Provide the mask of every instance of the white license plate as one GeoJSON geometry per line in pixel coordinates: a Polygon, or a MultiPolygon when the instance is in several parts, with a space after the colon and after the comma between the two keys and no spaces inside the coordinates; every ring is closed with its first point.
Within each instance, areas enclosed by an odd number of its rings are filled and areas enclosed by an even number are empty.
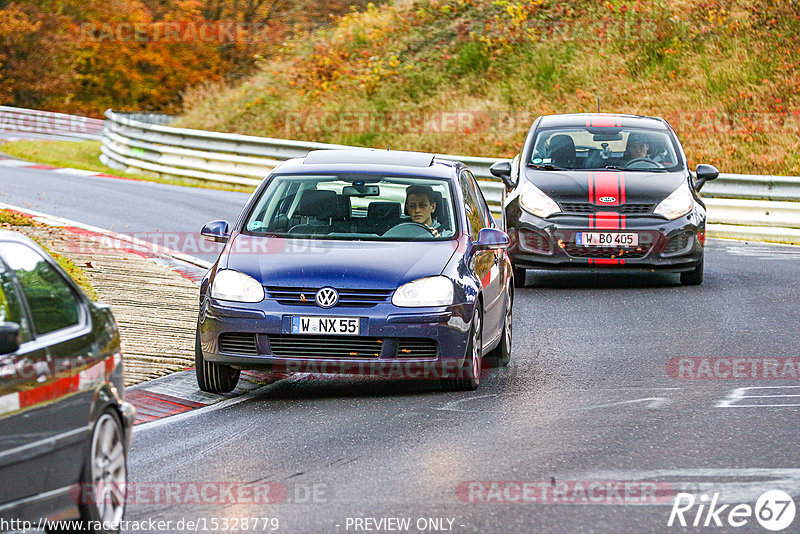
{"type": "Polygon", "coordinates": [[[292,316],[292,334],[323,334],[346,335],[360,335],[360,322],[359,318],[351,317],[331,317],[309,316],[292,316]]]}
{"type": "Polygon", "coordinates": [[[638,233],[600,232],[576,232],[576,245],[582,246],[633,247],[638,246],[638,233]]]}

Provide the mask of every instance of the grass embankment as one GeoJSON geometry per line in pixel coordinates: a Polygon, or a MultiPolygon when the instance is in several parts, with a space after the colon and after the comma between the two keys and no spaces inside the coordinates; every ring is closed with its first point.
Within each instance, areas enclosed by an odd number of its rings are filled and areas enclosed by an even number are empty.
{"type": "Polygon", "coordinates": [[[0,209],[0,229],[18,231],[31,238],[56,260],[59,265],[68,273],[84,292],[92,301],[97,301],[98,296],[96,291],[92,286],[84,270],[79,267],[69,258],[53,251],[45,244],[41,238],[25,231],[27,227],[42,226],[32,218],[14,211],[0,209]]]}
{"type": "Polygon", "coordinates": [[[230,184],[223,184],[186,178],[176,178],[151,174],[143,174],[120,171],[106,166],[99,161],[101,141],[86,141],[82,142],[37,140],[9,141],[0,145],[0,151],[10,156],[28,161],[60,167],[74,168],[94,171],[137,180],[150,181],[167,184],[235,191],[251,192],[254,188],[230,184]]]}
{"type": "Polygon", "coordinates": [[[800,175],[800,3],[775,0],[694,0],[642,2],[637,1],[551,0],[420,0],[395,6],[368,7],[365,11],[348,14],[330,27],[289,41],[278,55],[261,61],[259,72],[237,86],[208,85],[191,90],[184,99],[185,113],[179,125],[200,129],[386,148],[421,150],[457,154],[509,157],[519,148],[532,121],[539,114],[596,111],[596,97],[600,97],[602,111],[664,116],[676,127],[692,166],[701,162],[717,165],[723,172],[800,175]],[[459,120],[457,112],[470,112],[459,120]]]}

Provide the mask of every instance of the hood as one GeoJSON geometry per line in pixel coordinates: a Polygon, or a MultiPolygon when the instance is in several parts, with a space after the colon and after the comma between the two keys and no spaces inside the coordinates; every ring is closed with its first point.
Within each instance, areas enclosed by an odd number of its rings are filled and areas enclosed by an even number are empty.
{"type": "Polygon", "coordinates": [[[245,273],[267,285],[298,287],[320,287],[328,285],[340,288],[369,289],[393,289],[402,284],[418,278],[440,274],[454,253],[458,245],[458,241],[416,242],[381,242],[293,239],[235,234],[229,242],[224,253],[225,267],[245,273]]]}
{"type": "Polygon", "coordinates": [[[525,177],[556,202],[585,203],[593,203],[599,206],[616,206],[622,204],[657,204],[688,179],[684,172],[655,172],[607,170],[603,171],[546,171],[526,168],[525,177]]]}

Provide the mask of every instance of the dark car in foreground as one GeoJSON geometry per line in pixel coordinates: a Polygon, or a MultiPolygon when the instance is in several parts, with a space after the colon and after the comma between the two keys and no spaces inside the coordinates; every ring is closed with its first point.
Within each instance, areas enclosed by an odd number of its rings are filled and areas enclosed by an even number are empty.
{"type": "Polygon", "coordinates": [[[503,208],[505,225],[511,240],[509,250],[518,284],[524,284],[526,269],[611,270],[634,270],[679,272],[682,284],[697,285],[703,281],[706,210],[698,192],[705,182],[717,178],[719,172],[711,165],[697,165],[695,180],[689,171],[683,150],[672,127],[664,119],[627,115],[597,114],[571,114],[539,117],[534,121],[520,154],[512,161],[496,162],[490,170],[504,180],[507,192],[503,208]]]}
{"type": "Polygon", "coordinates": [[[260,185],[231,229],[226,221],[209,222],[202,231],[204,237],[226,243],[222,253],[201,284],[196,350],[197,380],[202,391],[225,392],[234,389],[241,369],[377,375],[440,380],[446,389],[466,390],[478,387],[484,356],[494,365],[507,364],[511,348],[513,282],[511,264],[505,251],[509,237],[498,229],[474,177],[462,163],[436,159],[430,154],[369,150],[316,151],[279,165],[260,185]]]}
{"type": "Polygon", "coordinates": [[[123,398],[123,371],[118,330],[110,309],[89,300],[63,269],[33,241],[11,231],[0,231],[0,518],[8,527],[12,521],[32,521],[35,527],[41,519],[80,519],[90,531],[114,531],[124,512],[127,454],[135,411],[123,398]]]}

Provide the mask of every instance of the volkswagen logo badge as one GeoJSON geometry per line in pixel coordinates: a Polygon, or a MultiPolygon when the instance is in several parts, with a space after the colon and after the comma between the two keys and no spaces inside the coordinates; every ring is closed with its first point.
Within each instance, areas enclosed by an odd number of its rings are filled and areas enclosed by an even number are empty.
{"type": "Polygon", "coordinates": [[[330,308],[334,306],[338,303],[339,297],[338,292],[334,288],[328,287],[324,287],[317,291],[315,298],[315,301],[318,306],[322,308],[330,308]]]}
{"type": "Polygon", "coordinates": [[[599,198],[599,201],[605,203],[611,203],[616,202],[616,198],[612,196],[605,196],[599,198]]]}

